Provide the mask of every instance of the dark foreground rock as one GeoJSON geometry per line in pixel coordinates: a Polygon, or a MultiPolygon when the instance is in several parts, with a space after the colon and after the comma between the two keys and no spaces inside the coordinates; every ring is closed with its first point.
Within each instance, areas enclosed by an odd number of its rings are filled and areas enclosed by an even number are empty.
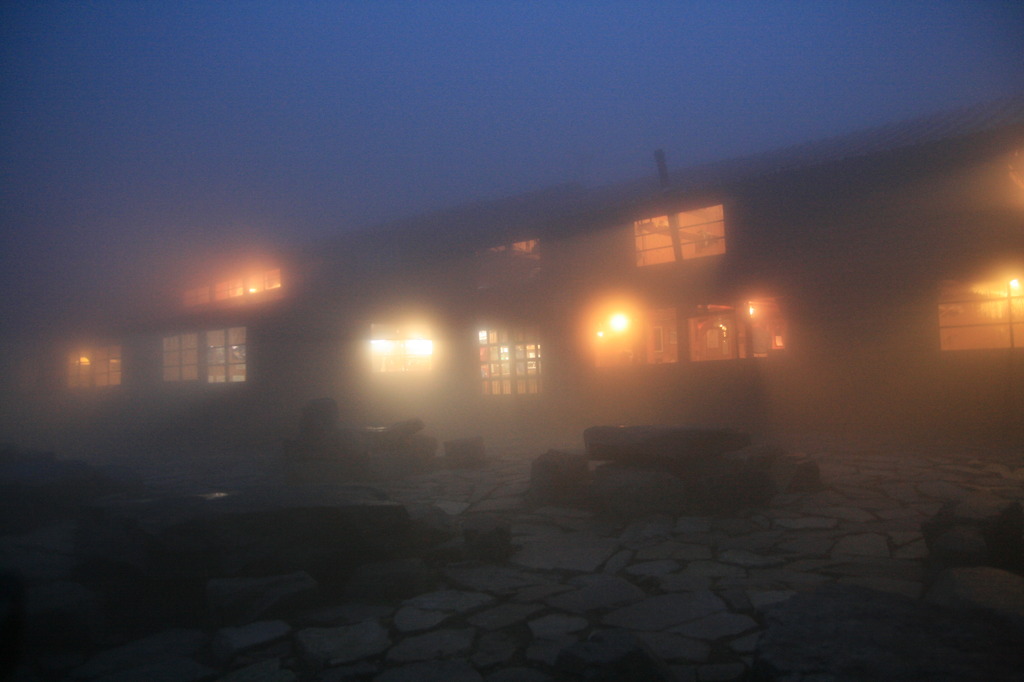
{"type": "Polygon", "coordinates": [[[947,502],[932,519],[922,524],[922,531],[930,552],[930,559],[935,572],[945,567],[986,565],[1024,573],[1024,511],[1020,502],[1000,498],[990,494],[974,493],[961,500],[947,502]]]}
{"type": "Polygon", "coordinates": [[[660,513],[674,515],[684,514],[689,504],[690,488],[678,477],[666,472],[628,467],[613,464],[599,467],[595,471],[591,494],[595,507],[604,512],[626,518],[660,513]]]}
{"type": "Polygon", "coordinates": [[[754,668],[754,679],[763,682],[799,680],[830,680],[841,682],[926,680],[956,682],[1019,682],[1024,666],[1024,629],[1004,619],[960,611],[954,611],[896,595],[853,586],[830,585],[814,591],[798,594],[767,612],[767,626],[758,645],[754,668]]]}
{"type": "Polygon", "coordinates": [[[704,460],[748,446],[752,442],[748,434],[728,429],[715,429],[681,426],[593,426],[584,430],[583,437],[588,456],[592,459],[613,461],[618,463],[646,468],[656,467],[677,473],[685,473],[704,460]]]}
{"type": "Polygon", "coordinates": [[[578,679],[596,682],[614,682],[622,680],[632,681],[671,682],[677,679],[671,669],[634,633],[623,630],[596,631],[588,640],[576,643],[562,650],[558,656],[556,666],[562,672],[578,679]]]}
{"type": "MultiPolygon", "coordinates": [[[[201,613],[217,624],[241,625],[344,592],[351,577],[365,564],[398,559],[419,551],[418,537],[405,506],[385,499],[380,491],[362,486],[249,490],[237,493],[97,501],[88,507],[79,524],[76,576],[85,587],[104,595],[108,626],[115,631],[146,632],[172,624],[189,625],[201,613]]],[[[80,607],[79,621],[90,614],[80,607]]]]}
{"type": "Polygon", "coordinates": [[[24,450],[8,445],[0,445],[0,535],[29,532],[54,521],[76,516],[83,505],[96,498],[120,493],[139,492],[141,485],[129,477],[115,476],[112,472],[82,461],[60,459],[53,453],[24,450]]]}
{"type": "MultiPolygon", "coordinates": [[[[590,459],[612,460],[595,468],[588,495],[594,507],[617,516],[634,517],[649,514],[717,514],[764,506],[777,494],[814,491],[821,487],[820,473],[816,461],[767,445],[751,446],[749,435],[731,430],[652,426],[597,426],[586,429],[584,437],[590,459]]],[[[550,499],[561,491],[563,502],[570,501],[587,482],[589,471],[580,467],[567,453],[548,452],[534,461],[531,491],[550,499]]]]}
{"type": "Polygon", "coordinates": [[[539,502],[560,501],[578,501],[584,498],[590,474],[585,455],[555,450],[550,450],[535,459],[531,464],[529,493],[532,500],[539,502]]]}
{"type": "Polygon", "coordinates": [[[307,402],[301,413],[297,438],[284,441],[281,462],[284,474],[290,483],[302,485],[329,482],[337,483],[347,480],[400,475],[421,471],[433,466],[437,448],[437,439],[424,433],[425,423],[416,417],[384,426],[341,426],[337,402],[331,398],[317,398],[307,402]]]}
{"type": "Polygon", "coordinates": [[[169,578],[215,577],[271,575],[296,571],[342,573],[368,561],[389,557],[407,547],[411,524],[405,506],[386,500],[382,492],[362,486],[251,490],[245,492],[97,502],[88,508],[82,523],[79,552],[88,562],[129,565],[147,575],[169,578]]]}
{"type": "Polygon", "coordinates": [[[1024,628],[1024,577],[996,568],[984,566],[947,569],[938,575],[925,596],[925,601],[957,611],[984,612],[1017,621],[1024,628]]]}

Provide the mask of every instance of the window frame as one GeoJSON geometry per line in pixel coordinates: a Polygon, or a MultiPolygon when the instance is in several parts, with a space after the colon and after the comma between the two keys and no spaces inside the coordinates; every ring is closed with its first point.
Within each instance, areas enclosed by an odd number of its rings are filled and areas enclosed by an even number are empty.
{"type": "Polygon", "coordinates": [[[1017,350],[1024,348],[1024,286],[1019,278],[1008,278],[1004,280],[995,279],[967,282],[960,280],[946,280],[941,283],[937,307],[937,317],[940,351],[1017,350]],[[965,315],[964,321],[957,321],[956,316],[965,315]],[[987,316],[993,321],[984,321],[987,316]]]}
{"type": "Polygon", "coordinates": [[[108,388],[122,385],[123,376],[122,354],[123,350],[122,344],[103,344],[79,348],[68,353],[67,378],[67,385],[69,389],[108,388]]]}
{"type": "Polygon", "coordinates": [[[432,328],[425,324],[395,324],[374,323],[370,324],[370,337],[368,345],[370,371],[375,375],[418,374],[426,374],[434,371],[437,348],[432,328]],[[429,352],[417,351],[415,346],[429,344],[429,352]],[[384,352],[376,349],[390,347],[392,352],[384,352]]]}
{"type": "Polygon", "coordinates": [[[482,290],[523,285],[536,280],[540,274],[542,266],[542,246],[540,237],[523,240],[507,242],[475,252],[476,271],[476,285],[478,290],[482,290]]]}
{"type": "Polygon", "coordinates": [[[482,394],[488,396],[525,396],[538,395],[543,392],[543,347],[538,328],[531,326],[516,326],[483,324],[477,326],[477,357],[478,377],[482,394]]]}
{"type": "Polygon", "coordinates": [[[198,385],[243,384],[250,380],[248,351],[249,341],[248,327],[234,326],[166,335],[162,336],[162,384],[167,385],[198,385]]]}
{"type": "Polygon", "coordinates": [[[727,235],[724,212],[724,204],[719,203],[697,208],[654,216],[633,221],[634,255],[637,267],[648,267],[665,263],[675,263],[726,254],[727,250],[727,235]],[[699,253],[713,243],[721,244],[708,253],[699,253]],[[700,214],[705,212],[711,214],[701,218],[700,214]]]}

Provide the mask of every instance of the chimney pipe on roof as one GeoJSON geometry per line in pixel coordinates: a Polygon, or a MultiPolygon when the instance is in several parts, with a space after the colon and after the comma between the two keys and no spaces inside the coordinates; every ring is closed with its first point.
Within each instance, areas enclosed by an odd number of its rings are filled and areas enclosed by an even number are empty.
{"type": "Polygon", "coordinates": [[[657,166],[660,185],[663,190],[667,190],[669,186],[669,177],[664,149],[657,149],[654,153],[657,166]]]}

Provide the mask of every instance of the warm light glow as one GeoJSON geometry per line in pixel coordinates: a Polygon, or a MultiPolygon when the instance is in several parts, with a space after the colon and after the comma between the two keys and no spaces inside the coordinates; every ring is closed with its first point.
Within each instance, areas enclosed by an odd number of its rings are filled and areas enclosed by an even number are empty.
{"type": "Polygon", "coordinates": [[[1018,278],[1002,278],[994,280],[970,283],[948,281],[943,283],[938,305],[940,340],[940,349],[945,350],[968,350],[1002,348],[1020,348],[1024,329],[1024,297],[1018,278]]]}
{"type": "Polygon", "coordinates": [[[427,371],[432,369],[434,346],[429,326],[423,321],[409,321],[402,324],[381,324],[375,323],[371,325],[370,360],[373,371],[381,373],[399,373],[415,371],[427,371]]]}
{"type": "Polygon", "coordinates": [[[490,396],[538,394],[542,391],[542,361],[541,344],[537,341],[538,335],[536,328],[513,328],[495,327],[479,333],[478,355],[482,393],[490,396]]]}
{"type": "Polygon", "coordinates": [[[749,313],[749,314],[752,318],[755,314],[755,308],[752,304],[748,309],[749,313]]]}
{"type": "Polygon", "coordinates": [[[723,206],[718,205],[634,221],[633,226],[637,265],[644,266],[721,254],[726,253],[726,245],[723,206]]]}
{"type": "Polygon", "coordinates": [[[428,339],[409,339],[405,341],[405,349],[407,354],[411,355],[428,356],[433,354],[433,341],[428,339]]]}
{"type": "Polygon", "coordinates": [[[222,301],[257,294],[262,292],[281,288],[281,271],[279,267],[269,270],[254,272],[243,278],[234,278],[215,283],[212,287],[208,285],[188,290],[184,294],[183,301],[186,306],[192,306],[206,304],[211,302],[211,290],[213,301],[222,301]]]}
{"type": "Polygon", "coordinates": [[[592,355],[596,367],[614,367],[634,364],[642,353],[640,346],[645,334],[646,319],[643,313],[643,309],[633,295],[627,292],[609,292],[593,301],[593,303],[582,311],[579,341],[583,349],[592,355]]]}
{"type": "Polygon", "coordinates": [[[78,350],[70,355],[68,382],[70,387],[104,387],[121,385],[121,347],[117,345],[110,345],[78,350]]]}

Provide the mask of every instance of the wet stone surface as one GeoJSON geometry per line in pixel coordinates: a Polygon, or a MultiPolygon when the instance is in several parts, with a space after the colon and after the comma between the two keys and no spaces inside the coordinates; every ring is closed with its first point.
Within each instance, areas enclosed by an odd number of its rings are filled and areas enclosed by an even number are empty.
{"type": "MultiPolygon", "coordinates": [[[[587,657],[607,654],[592,642],[613,641],[627,657],[640,655],[663,680],[753,680],[759,646],[774,609],[823,586],[871,590],[871,594],[921,602],[935,576],[920,526],[946,505],[978,492],[1011,503],[1024,500],[1024,456],[994,463],[967,455],[824,449],[811,454],[820,465],[821,489],[777,494],[766,504],[720,516],[655,514],[620,520],[571,504],[529,498],[530,457],[491,457],[471,468],[433,471],[372,483],[392,500],[409,507],[435,506],[444,521],[458,528],[498,523],[510,531],[508,560],[488,563],[449,549],[425,551],[421,560],[433,583],[416,593],[380,601],[321,591],[316,604],[286,609],[253,609],[249,621],[210,622],[190,629],[175,628],[127,641],[97,640],[89,649],[29,648],[13,680],[193,679],[206,681],[475,680],[584,680],[587,657]]],[[[54,520],[53,524],[0,537],[3,565],[40,566],[37,587],[76,578],[68,559],[68,520],[54,520]]],[[[958,573],[934,589],[929,609],[995,585],[1021,585],[1011,578],[958,573]]],[[[28,631],[61,622],[60,605],[27,603],[28,631]]]]}

